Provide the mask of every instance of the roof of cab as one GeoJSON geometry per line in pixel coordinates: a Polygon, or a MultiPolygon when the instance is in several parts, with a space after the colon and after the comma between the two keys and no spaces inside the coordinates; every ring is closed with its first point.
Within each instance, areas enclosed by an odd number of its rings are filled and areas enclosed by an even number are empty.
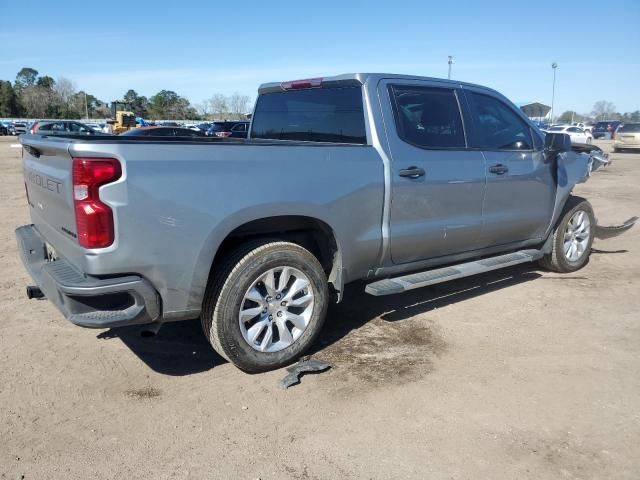
{"type": "MultiPolygon", "coordinates": [[[[385,79],[414,80],[436,81],[439,83],[449,84],[453,87],[463,85],[485,89],[494,92],[494,90],[484,86],[456,80],[451,80],[433,77],[428,77],[404,74],[374,73],[349,73],[333,76],[321,77],[322,82],[322,86],[346,86],[350,85],[355,86],[362,85],[369,81],[376,83],[380,80],[385,79]]],[[[283,84],[289,81],[282,82],[271,82],[260,85],[258,92],[260,94],[278,92],[284,91],[283,84]]]]}

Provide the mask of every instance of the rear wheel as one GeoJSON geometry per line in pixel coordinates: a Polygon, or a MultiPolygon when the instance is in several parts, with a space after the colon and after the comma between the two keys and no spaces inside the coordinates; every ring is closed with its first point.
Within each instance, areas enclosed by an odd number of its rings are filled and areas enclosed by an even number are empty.
{"type": "Polygon", "coordinates": [[[595,218],[592,207],[588,201],[580,197],[571,196],[567,202],[562,216],[553,232],[552,251],[539,260],[539,264],[546,269],[563,273],[576,271],[583,267],[589,260],[595,227],[595,218]]]}
{"type": "Polygon", "coordinates": [[[204,332],[215,350],[221,355],[244,371],[253,373],[278,368],[294,361],[313,343],[323,324],[327,308],[329,295],[326,276],[318,260],[307,250],[296,243],[265,241],[246,244],[230,254],[225,262],[214,271],[205,295],[201,320],[204,332]]]}

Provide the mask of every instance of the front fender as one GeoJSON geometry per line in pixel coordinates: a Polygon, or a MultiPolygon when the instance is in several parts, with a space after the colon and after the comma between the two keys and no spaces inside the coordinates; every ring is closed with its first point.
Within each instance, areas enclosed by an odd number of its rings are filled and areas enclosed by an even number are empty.
{"type": "Polygon", "coordinates": [[[601,167],[609,164],[608,155],[601,150],[598,146],[586,145],[574,145],[571,151],[559,153],[555,159],[556,165],[556,194],[554,208],[554,212],[550,226],[550,230],[556,223],[564,207],[569,196],[577,184],[587,181],[593,171],[601,167]]]}
{"type": "MultiPolygon", "coordinates": [[[[551,226],[556,224],[569,196],[576,184],[587,181],[592,172],[603,166],[610,164],[607,154],[598,147],[591,145],[573,145],[572,151],[560,153],[556,158],[557,168],[557,187],[553,218],[551,226]]],[[[632,217],[620,225],[610,226],[595,225],[595,237],[599,239],[605,239],[617,236],[632,228],[637,221],[639,217],[632,217]]]]}

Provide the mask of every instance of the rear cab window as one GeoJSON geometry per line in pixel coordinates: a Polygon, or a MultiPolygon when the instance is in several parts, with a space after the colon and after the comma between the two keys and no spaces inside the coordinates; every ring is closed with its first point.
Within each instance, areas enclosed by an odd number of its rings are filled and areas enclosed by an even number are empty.
{"type": "Polygon", "coordinates": [[[625,133],[639,133],[640,131],[640,123],[636,123],[632,124],[625,124],[619,127],[618,132],[625,133]]]}
{"type": "Polygon", "coordinates": [[[367,144],[362,93],[361,87],[333,87],[329,88],[313,88],[261,94],[256,105],[251,132],[251,138],[258,139],[287,140],[357,144],[367,144]]]}

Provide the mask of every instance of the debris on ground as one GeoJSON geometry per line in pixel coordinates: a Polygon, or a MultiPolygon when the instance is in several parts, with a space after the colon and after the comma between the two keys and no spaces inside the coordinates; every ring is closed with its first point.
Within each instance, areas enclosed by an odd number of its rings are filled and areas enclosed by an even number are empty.
{"type": "Polygon", "coordinates": [[[279,385],[283,389],[288,389],[289,387],[300,383],[300,377],[305,373],[311,372],[316,373],[326,371],[334,366],[328,362],[308,357],[304,357],[296,363],[296,364],[286,368],[289,373],[282,379],[279,385]]]}

